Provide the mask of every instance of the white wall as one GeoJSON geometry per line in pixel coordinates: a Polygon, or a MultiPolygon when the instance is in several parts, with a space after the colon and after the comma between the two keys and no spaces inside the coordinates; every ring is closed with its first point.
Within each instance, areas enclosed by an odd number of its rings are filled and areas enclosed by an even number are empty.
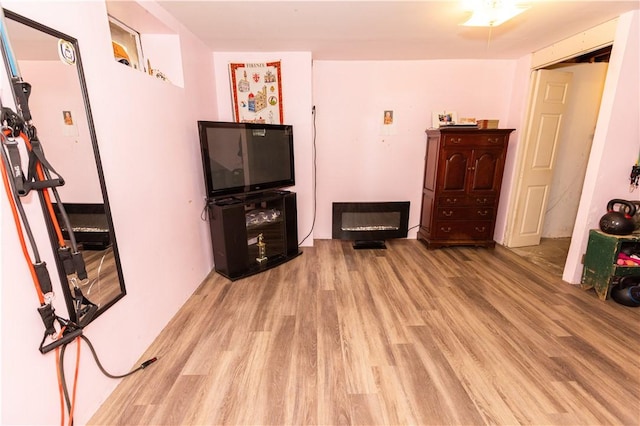
{"type": "MultiPolygon", "coordinates": [[[[201,116],[217,116],[213,79],[214,71],[211,53],[153,3],[143,3],[150,11],[149,17],[158,17],[179,34],[184,71],[184,90],[116,63],[113,59],[105,4],[101,2],[56,2],[2,1],[4,7],[78,39],[113,216],[128,294],[86,329],[84,334],[92,340],[105,366],[114,373],[122,373],[136,365],[141,354],[209,272],[213,264],[207,224],[199,219],[203,206],[204,189],[196,123],[201,116]]],[[[2,217],[2,280],[1,295],[2,349],[2,410],[0,424],[57,425],[60,417],[54,352],[42,356],[37,349],[45,329],[36,311],[37,301],[26,265],[22,257],[4,193],[0,198],[2,217]]],[[[75,424],[84,424],[119,382],[106,378],[99,372],[85,347],[82,355],[75,424]]],[[[51,255],[44,253],[59,296],[55,303],[57,313],[67,317],[51,255]]],[[[34,218],[36,236],[43,241],[42,247],[47,248],[46,233],[34,218]]],[[[4,68],[0,73],[3,82],[2,99],[4,104],[8,93],[4,68]]],[[[72,368],[75,350],[69,349],[67,363],[72,368]]],[[[25,198],[25,203],[33,205],[33,200],[25,198]]]]}
{"type": "Polygon", "coordinates": [[[531,55],[528,55],[516,61],[515,65],[514,76],[511,83],[511,92],[508,103],[508,115],[505,125],[501,123],[500,127],[517,129],[511,135],[509,141],[509,146],[505,161],[505,167],[499,203],[496,216],[496,222],[494,236],[495,241],[500,244],[504,244],[508,216],[510,209],[512,188],[516,184],[515,180],[517,175],[516,165],[518,160],[518,156],[521,146],[520,136],[527,104],[527,97],[530,75],[530,67],[531,55]]]}
{"type": "Polygon", "coordinates": [[[409,238],[415,238],[419,222],[426,141],[425,130],[432,125],[432,112],[447,110],[457,112],[458,117],[469,117],[499,119],[501,124],[507,122],[515,62],[502,60],[434,60],[430,61],[393,61],[381,62],[359,61],[314,61],[314,101],[317,113],[318,212],[315,237],[321,239],[331,238],[332,203],[352,201],[410,201],[409,238]],[[393,126],[383,126],[384,110],[393,110],[393,126]]]}
{"type": "Polygon", "coordinates": [[[570,237],[573,231],[589,156],[597,119],[608,63],[596,63],[566,64],[552,68],[561,71],[574,73],[568,103],[556,153],[557,158],[549,195],[549,199],[541,237],[550,238],[570,237]]]}

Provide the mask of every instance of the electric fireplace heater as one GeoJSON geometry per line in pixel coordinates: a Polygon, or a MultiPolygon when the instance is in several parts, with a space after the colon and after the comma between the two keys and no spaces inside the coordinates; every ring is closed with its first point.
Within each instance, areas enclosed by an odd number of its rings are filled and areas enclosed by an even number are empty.
{"type": "Polygon", "coordinates": [[[407,238],[408,229],[409,202],[337,202],[333,203],[332,239],[352,240],[354,249],[377,248],[386,249],[385,240],[395,238],[407,238]]]}

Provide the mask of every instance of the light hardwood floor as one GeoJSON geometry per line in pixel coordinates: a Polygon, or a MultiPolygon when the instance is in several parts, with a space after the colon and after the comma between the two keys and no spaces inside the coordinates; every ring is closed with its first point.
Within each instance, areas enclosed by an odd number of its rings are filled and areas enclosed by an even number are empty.
{"type": "Polygon", "coordinates": [[[123,381],[89,422],[93,425],[338,425],[485,425],[639,425],[640,387],[638,364],[640,308],[629,308],[610,301],[600,301],[592,290],[586,291],[562,282],[558,277],[503,248],[448,248],[428,251],[418,240],[387,240],[387,250],[353,250],[349,242],[322,239],[291,262],[261,274],[234,282],[212,272],[140,359],[158,356],[158,362],[123,381]]]}
{"type": "Polygon", "coordinates": [[[560,278],[563,273],[571,241],[570,237],[564,238],[542,238],[539,245],[514,248],[509,249],[531,262],[546,269],[560,278]]]}

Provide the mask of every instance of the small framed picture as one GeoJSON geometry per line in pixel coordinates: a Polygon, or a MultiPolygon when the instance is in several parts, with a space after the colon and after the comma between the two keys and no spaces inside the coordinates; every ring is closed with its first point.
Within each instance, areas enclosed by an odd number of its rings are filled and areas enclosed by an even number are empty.
{"type": "Polygon", "coordinates": [[[452,111],[442,111],[438,112],[432,112],[432,128],[438,128],[444,126],[448,126],[455,125],[457,121],[457,113],[452,111]]]}
{"type": "Polygon", "coordinates": [[[386,110],[384,111],[383,124],[385,125],[389,125],[393,124],[393,111],[391,110],[386,110]]]}
{"type": "Polygon", "coordinates": [[[65,125],[69,125],[70,126],[74,124],[72,115],[71,111],[67,110],[64,110],[63,113],[63,121],[65,125]]]}

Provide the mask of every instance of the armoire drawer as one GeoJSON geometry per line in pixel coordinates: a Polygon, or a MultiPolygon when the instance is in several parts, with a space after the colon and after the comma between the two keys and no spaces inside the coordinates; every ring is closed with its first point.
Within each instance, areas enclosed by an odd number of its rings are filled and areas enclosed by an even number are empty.
{"type": "Polygon", "coordinates": [[[470,205],[473,200],[465,195],[449,195],[443,196],[441,195],[437,200],[436,206],[441,207],[462,207],[470,205]]]}
{"type": "Polygon", "coordinates": [[[448,220],[446,221],[436,221],[431,232],[432,237],[436,239],[452,239],[463,240],[488,239],[492,237],[491,233],[493,228],[493,221],[458,221],[448,220]]]}
{"type": "Polygon", "coordinates": [[[494,216],[494,210],[492,207],[486,208],[488,207],[449,207],[445,206],[436,208],[436,216],[438,219],[449,220],[493,220],[494,216]]]}
{"type": "Polygon", "coordinates": [[[481,206],[489,207],[493,207],[497,198],[494,196],[473,196],[475,197],[471,197],[470,204],[471,205],[480,207],[481,206]]]}
{"type": "Polygon", "coordinates": [[[505,146],[506,139],[505,135],[481,134],[448,134],[444,136],[443,147],[462,146],[485,147],[491,146],[500,147],[505,146]]]}
{"type": "Polygon", "coordinates": [[[445,196],[441,194],[437,199],[436,207],[456,207],[475,206],[494,207],[496,200],[496,195],[480,196],[452,195],[447,195],[445,196]]]}

